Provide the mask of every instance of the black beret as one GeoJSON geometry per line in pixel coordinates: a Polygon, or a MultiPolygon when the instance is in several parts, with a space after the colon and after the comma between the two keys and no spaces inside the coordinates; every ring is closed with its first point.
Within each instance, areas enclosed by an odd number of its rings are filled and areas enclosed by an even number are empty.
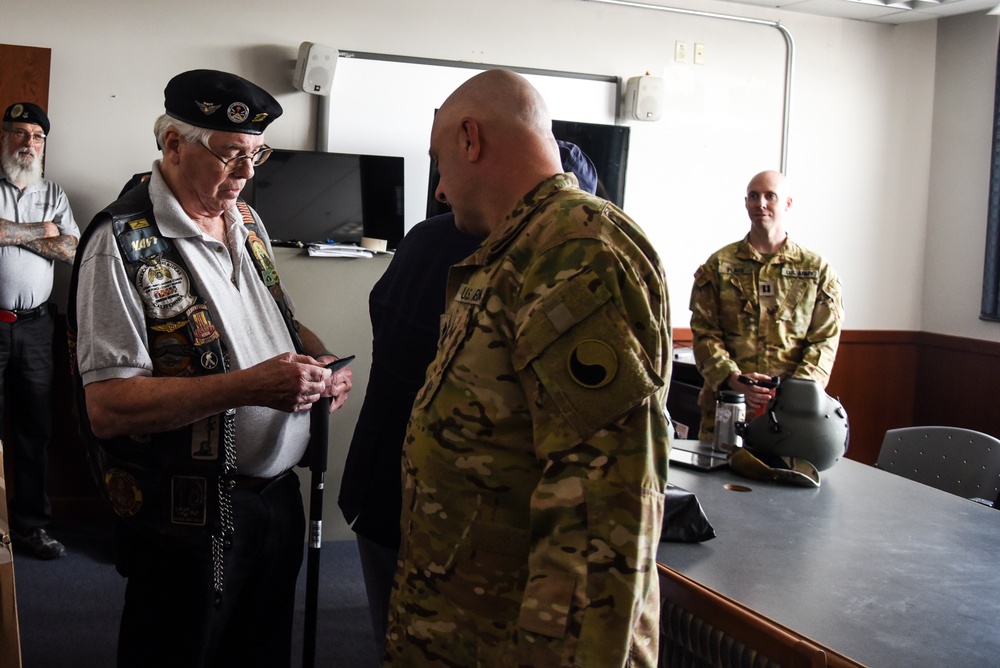
{"type": "Polygon", "coordinates": [[[282,107],[267,91],[239,76],[225,72],[201,69],[188,71],[177,75],[169,81],[164,91],[165,109],[170,116],[198,127],[215,130],[248,134],[261,134],[270,123],[281,115],[282,107]]]}
{"type": "Polygon", "coordinates": [[[48,134],[50,127],[49,120],[44,111],[37,105],[30,102],[21,102],[10,105],[6,110],[3,117],[3,123],[29,123],[39,125],[42,129],[43,133],[48,134]]]}

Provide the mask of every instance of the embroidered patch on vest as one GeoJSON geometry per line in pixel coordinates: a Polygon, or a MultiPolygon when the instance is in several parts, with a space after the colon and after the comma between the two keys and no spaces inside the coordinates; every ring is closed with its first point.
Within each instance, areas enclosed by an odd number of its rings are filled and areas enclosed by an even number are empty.
{"type": "Polygon", "coordinates": [[[203,346],[220,338],[219,334],[211,319],[211,315],[207,305],[199,304],[192,307],[187,311],[187,315],[192,325],[195,346],[203,346]]]}
{"type": "Polygon", "coordinates": [[[191,457],[196,460],[214,460],[218,459],[217,437],[219,423],[217,415],[198,421],[192,425],[191,457]]]}
{"type": "Polygon", "coordinates": [[[196,299],[191,293],[191,282],[189,277],[180,266],[169,260],[162,259],[155,264],[139,268],[136,277],[136,287],[150,317],[156,319],[169,319],[181,313],[195,303],[196,299]]]}
{"type": "Polygon", "coordinates": [[[142,507],[143,499],[142,491],[137,481],[130,473],[118,468],[110,468],[103,476],[109,499],[116,513],[123,518],[134,517],[142,507]]]}
{"type": "Polygon", "coordinates": [[[128,223],[129,229],[122,231],[119,237],[119,244],[124,255],[129,262],[137,262],[143,259],[162,254],[168,250],[167,242],[156,234],[156,230],[150,226],[146,219],[142,218],[128,223]]]}
{"type": "Polygon", "coordinates": [[[254,255],[257,259],[264,285],[268,287],[278,284],[279,280],[278,275],[264,243],[256,234],[250,231],[248,240],[254,255]]]}
{"type": "Polygon", "coordinates": [[[190,375],[191,371],[190,367],[191,347],[190,341],[179,331],[160,333],[150,342],[150,354],[154,370],[157,374],[167,376],[183,376],[190,375]]]}
{"type": "Polygon", "coordinates": [[[208,480],[203,477],[174,475],[171,479],[171,498],[170,521],[175,524],[204,526],[206,521],[208,480]]]}

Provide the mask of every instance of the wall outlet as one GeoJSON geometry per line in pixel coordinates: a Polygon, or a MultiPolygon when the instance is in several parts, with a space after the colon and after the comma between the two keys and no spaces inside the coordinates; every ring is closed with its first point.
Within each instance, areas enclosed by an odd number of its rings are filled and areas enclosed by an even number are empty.
{"type": "Polygon", "coordinates": [[[687,63],[687,45],[685,41],[675,41],[675,62],[682,63],[687,63]]]}

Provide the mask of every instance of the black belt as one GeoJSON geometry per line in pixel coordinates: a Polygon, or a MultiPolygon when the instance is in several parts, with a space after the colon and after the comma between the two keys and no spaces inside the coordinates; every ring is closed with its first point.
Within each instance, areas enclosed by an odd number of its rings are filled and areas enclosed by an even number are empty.
{"type": "Polygon", "coordinates": [[[13,323],[19,321],[26,321],[35,319],[40,317],[48,312],[48,304],[44,304],[32,309],[24,310],[0,310],[0,322],[13,323]]]}
{"type": "Polygon", "coordinates": [[[288,475],[291,471],[286,471],[278,475],[270,478],[257,477],[241,475],[236,475],[233,486],[237,489],[248,490],[256,492],[260,492],[274,482],[288,475]]]}

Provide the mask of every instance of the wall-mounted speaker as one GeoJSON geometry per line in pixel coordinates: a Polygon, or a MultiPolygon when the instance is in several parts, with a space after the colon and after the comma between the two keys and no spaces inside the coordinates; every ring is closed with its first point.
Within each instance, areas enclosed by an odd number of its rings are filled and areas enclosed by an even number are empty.
{"type": "Polygon", "coordinates": [[[315,44],[311,42],[303,42],[300,46],[293,76],[293,84],[295,88],[311,94],[326,96],[330,94],[334,74],[339,54],[338,50],[332,47],[315,44]]]}
{"type": "Polygon", "coordinates": [[[623,109],[623,117],[630,120],[651,121],[658,121],[661,117],[665,87],[663,78],[647,75],[631,78],[627,81],[623,109]]]}

